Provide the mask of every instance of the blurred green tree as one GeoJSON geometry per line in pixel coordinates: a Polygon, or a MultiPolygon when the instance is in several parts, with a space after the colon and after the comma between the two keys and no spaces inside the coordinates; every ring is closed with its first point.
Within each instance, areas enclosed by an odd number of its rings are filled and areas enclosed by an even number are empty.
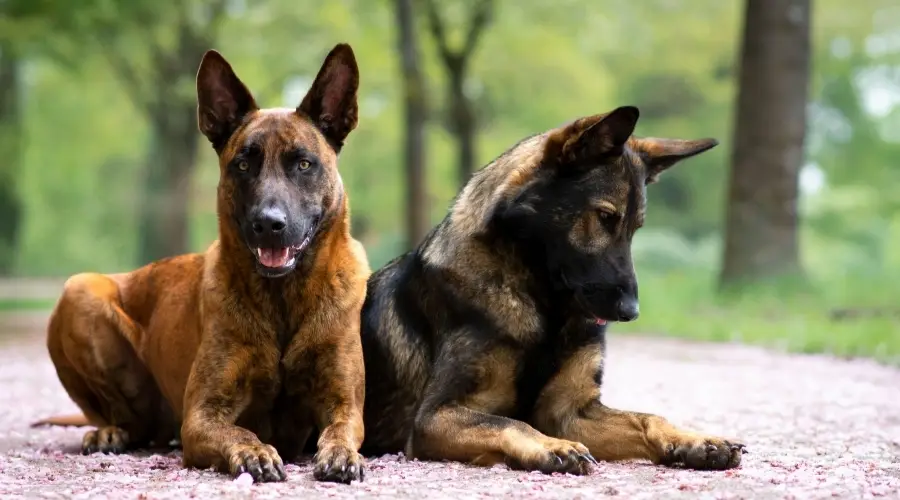
{"type": "Polygon", "coordinates": [[[805,157],[806,111],[809,89],[811,46],[810,21],[812,0],[746,0],[746,5],[741,56],[735,135],[728,198],[723,265],[720,279],[723,286],[802,272],[799,256],[798,213],[799,173],[805,157]]]}
{"type": "MultiPolygon", "coordinates": [[[[22,86],[21,77],[23,62],[19,50],[14,41],[6,37],[0,37],[0,160],[0,215],[0,275],[9,274],[14,266],[23,216],[23,212],[18,180],[23,162],[23,125],[21,109],[22,95],[22,86]]],[[[0,4],[1,9],[8,4],[0,4]]]]}
{"type": "Polygon", "coordinates": [[[437,0],[426,0],[426,13],[430,30],[446,75],[447,98],[445,111],[445,119],[449,129],[457,143],[457,172],[459,189],[465,185],[474,169],[478,166],[477,151],[477,139],[478,127],[476,114],[472,99],[467,93],[466,85],[472,58],[483,34],[493,20],[494,0],[473,0],[473,2],[459,2],[467,12],[464,37],[459,47],[453,48],[445,17],[439,10],[437,0]]]}
{"type": "Polygon", "coordinates": [[[199,62],[204,52],[214,44],[218,27],[226,12],[227,0],[158,1],[154,0],[87,0],[76,2],[49,0],[36,0],[26,5],[32,18],[46,22],[50,32],[63,40],[49,39],[45,51],[65,64],[76,67],[86,50],[100,54],[123,87],[132,104],[149,121],[150,138],[140,179],[142,189],[138,215],[138,265],[188,251],[188,214],[192,179],[200,145],[198,141],[194,79],[199,62]]]}
{"type": "Polygon", "coordinates": [[[395,0],[394,4],[396,24],[397,49],[400,61],[403,92],[404,122],[405,136],[403,140],[406,192],[406,238],[405,245],[406,249],[414,248],[425,236],[429,228],[429,209],[425,183],[426,163],[426,128],[428,117],[428,104],[427,87],[421,61],[419,38],[416,28],[416,2],[412,0],[395,0]]]}

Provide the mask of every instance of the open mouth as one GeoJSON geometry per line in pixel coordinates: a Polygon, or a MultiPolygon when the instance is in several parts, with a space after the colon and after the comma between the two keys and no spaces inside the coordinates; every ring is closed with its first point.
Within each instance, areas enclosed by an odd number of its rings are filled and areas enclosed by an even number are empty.
{"type": "Polygon", "coordinates": [[[310,245],[315,227],[314,225],[307,233],[300,244],[284,247],[279,247],[269,248],[259,247],[255,249],[257,260],[262,267],[269,271],[276,271],[290,269],[295,266],[298,256],[310,245]]]}

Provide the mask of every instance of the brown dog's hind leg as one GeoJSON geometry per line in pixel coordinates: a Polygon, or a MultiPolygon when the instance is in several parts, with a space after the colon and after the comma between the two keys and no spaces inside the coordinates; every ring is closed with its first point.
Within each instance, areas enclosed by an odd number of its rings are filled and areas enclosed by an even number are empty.
{"type": "Polygon", "coordinates": [[[153,439],[173,439],[171,413],[165,410],[161,395],[152,377],[137,356],[128,338],[134,338],[137,327],[120,307],[117,284],[106,276],[95,274],[79,274],[66,281],[63,294],[49,321],[47,343],[50,356],[63,386],[73,401],[80,407],[88,421],[98,429],[86,432],[82,444],[82,452],[88,454],[96,452],[117,453],[147,445],[153,439]]]}
{"type": "Polygon", "coordinates": [[[584,443],[596,459],[607,461],[646,459],[662,465],[682,464],[688,468],[718,470],[736,467],[740,464],[744,445],[739,442],[678,429],[663,418],[655,415],[611,409],[600,403],[600,389],[594,377],[602,365],[602,349],[598,344],[584,347],[570,357],[542,391],[535,408],[534,421],[537,428],[551,435],[584,443]]]}

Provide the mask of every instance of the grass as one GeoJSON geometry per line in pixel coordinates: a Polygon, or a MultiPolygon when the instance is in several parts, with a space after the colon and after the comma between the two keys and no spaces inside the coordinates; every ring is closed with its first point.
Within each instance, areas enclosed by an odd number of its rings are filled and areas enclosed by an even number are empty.
{"type": "Polygon", "coordinates": [[[0,313],[5,312],[35,311],[52,309],[56,299],[38,299],[14,298],[12,299],[4,299],[0,300],[0,313]]]}
{"type": "Polygon", "coordinates": [[[634,323],[615,325],[615,331],[648,333],[708,341],[730,341],[761,345],[794,352],[827,353],[845,357],[868,357],[892,364],[900,364],[900,308],[892,298],[900,297],[900,285],[896,280],[878,279],[811,284],[804,287],[786,283],[746,290],[739,296],[722,296],[716,293],[715,276],[698,273],[640,274],[641,317],[634,323]],[[865,315],[843,320],[832,319],[832,312],[840,307],[860,311],[888,310],[893,315],[865,315]]]}

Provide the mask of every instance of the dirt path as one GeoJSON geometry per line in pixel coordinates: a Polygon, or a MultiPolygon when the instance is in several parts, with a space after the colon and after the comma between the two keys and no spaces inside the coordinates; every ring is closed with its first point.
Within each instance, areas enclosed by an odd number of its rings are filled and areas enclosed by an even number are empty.
{"type": "Polygon", "coordinates": [[[900,372],[864,361],[845,361],[824,357],[781,355],[749,347],[687,343],[672,340],[611,336],[604,401],[613,406],[663,414],[676,423],[710,432],[743,437],[750,451],[740,468],[730,472],[701,472],[661,468],[642,463],[603,464],[586,477],[514,472],[501,467],[483,469],[454,464],[408,462],[395,455],[370,460],[366,481],[348,486],[313,483],[309,464],[288,466],[288,483],[250,486],[211,472],[181,470],[178,454],[129,456],[77,455],[81,429],[28,429],[27,423],[41,416],[76,410],[63,391],[44,350],[42,332],[27,335],[0,334],[0,498],[174,498],[195,497],[256,498],[353,498],[375,496],[383,498],[592,498],[610,496],[629,498],[832,498],[900,497],[900,372]]]}

